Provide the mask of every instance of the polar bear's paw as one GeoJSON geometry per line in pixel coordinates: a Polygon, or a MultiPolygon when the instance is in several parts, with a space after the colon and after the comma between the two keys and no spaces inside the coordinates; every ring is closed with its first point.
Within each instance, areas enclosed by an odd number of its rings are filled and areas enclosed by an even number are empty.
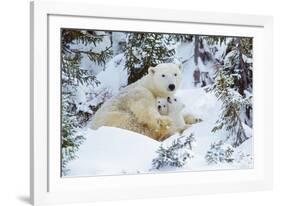
{"type": "Polygon", "coordinates": [[[200,118],[195,118],[196,123],[197,123],[204,121],[200,118]]]}
{"type": "Polygon", "coordinates": [[[169,117],[162,116],[157,119],[157,123],[160,129],[161,128],[167,128],[167,129],[171,127],[172,123],[172,119],[169,117]]]}
{"type": "Polygon", "coordinates": [[[200,118],[198,118],[191,115],[185,115],[184,118],[185,123],[188,124],[193,124],[198,123],[204,121],[200,118]]]}

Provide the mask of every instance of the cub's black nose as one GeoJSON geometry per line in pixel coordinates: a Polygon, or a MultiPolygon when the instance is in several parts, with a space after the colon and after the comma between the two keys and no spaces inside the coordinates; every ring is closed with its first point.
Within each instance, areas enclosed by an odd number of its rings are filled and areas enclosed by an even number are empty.
{"type": "Polygon", "coordinates": [[[159,104],[158,107],[159,111],[161,108],[161,106],[159,104]]]}
{"type": "Polygon", "coordinates": [[[167,87],[172,91],[175,89],[175,85],[173,84],[171,84],[167,87]]]}

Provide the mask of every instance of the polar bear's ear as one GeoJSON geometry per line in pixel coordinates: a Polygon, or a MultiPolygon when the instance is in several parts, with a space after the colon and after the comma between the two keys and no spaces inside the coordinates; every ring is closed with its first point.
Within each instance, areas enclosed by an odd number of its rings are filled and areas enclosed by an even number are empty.
{"type": "Polygon", "coordinates": [[[176,64],[181,71],[183,68],[182,64],[176,64]]]}
{"type": "Polygon", "coordinates": [[[155,68],[153,67],[149,67],[148,72],[150,74],[155,74],[155,68]]]}
{"type": "Polygon", "coordinates": [[[169,98],[168,96],[167,99],[168,103],[172,103],[171,100],[170,96],[169,98]]]}

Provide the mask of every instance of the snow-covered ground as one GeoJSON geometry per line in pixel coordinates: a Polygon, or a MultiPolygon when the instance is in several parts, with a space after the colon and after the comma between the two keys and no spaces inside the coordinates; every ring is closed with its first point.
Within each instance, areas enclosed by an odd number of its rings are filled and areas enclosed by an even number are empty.
{"type": "MultiPolygon", "coordinates": [[[[90,129],[84,131],[86,139],[77,153],[78,158],[72,161],[68,165],[69,172],[68,176],[82,176],[105,175],[133,174],[155,172],[159,172],[156,170],[152,170],[152,161],[157,155],[156,151],[162,143],[165,147],[171,144],[174,139],[179,137],[179,134],[175,134],[161,143],[143,135],[126,130],[110,127],[102,127],[95,131],[90,129]]],[[[224,131],[219,131],[213,134],[211,131],[215,122],[218,118],[220,104],[212,93],[207,93],[201,88],[178,90],[177,95],[186,106],[185,112],[200,117],[203,121],[193,125],[183,133],[188,134],[193,133],[195,137],[196,143],[192,151],[195,156],[184,167],[178,168],[168,168],[158,171],[186,171],[205,170],[230,169],[251,168],[253,163],[252,158],[252,139],[247,140],[239,147],[235,149],[234,155],[238,161],[231,163],[222,163],[209,165],[205,159],[206,153],[212,143],[216,142],[225,137],[224,131]]]]}
{"type": "MultiPolygon", "coordinates": [[[[175,58],[179,61],[183,63],[183,78],[182,85],[175,95],[186,105],[184,113],[191,114],[203,120],[203,121],[193,125],[184,132],[185,135],[194,134],[195,140],[195,146],[191,149],[194,157],[187,162],[183,167],[174,167],[162,168],[159,170],[153,169],[152,160],[158,156],[157,151],[161,145],[167,147],[172,144],[173,140],[178,138],[180,134],[175,134],[163,142],[159,142],[143,135],[126,130],[110,127],[102,127],[95,131],[87,127],[83,128],[83,135],[86,139],[80,147],[76,154],[77,158],[69,162],[67,166],[68,171],[67,176],[84,176],[107,175],[134,174],[156,172],[190,171],[209,170],[232,169],[245,169],[253,167],[253,151],[252,144],[253,138],[248,139],[238,147],[234,148],[233,157],[236,160],[231,163],[224,162],[216,164],[208,164],[205,158],[207,152],[212,144],[226,139],[227,134],[223,129],[216,132],[211,132],[214,126],[219,117],[221,107],[221,103],[213,93],[206,92],[200,85],[194,86],[193,73],[196,67],[200,67],[200,71],[207,72],[212,76],[214,72],[214,66],[211,62],[203,63],[199,57],[198,61],[198,65],[195,67],[193,54],[194,44],[185,42],[177,45],[175,58]]],[[[105,96],[109,97],[118,94],[119,89],[127,85],[128,74],[124,67],[124,54],[117,49],[114,49],[115,56],[107,62],[104,68],[97,67],[87,60],[86,56],[82,61],[81,66],[90,70],[96,70],[93,72],[100,84],[92,88],[87,87],[79,89],[82,92],[77,95],[77,100],[86,99],[82,105],[78,109],[82,111],[89,111],[89,105],[95,106],[102,102],[105,96]],[[85,94],[92,95],[89,99],[85,94]]],[[[227,45],[223,43],[217,46],[218,51],[214,56],[218,58],[223,55],[227,45]]],[[[244,125],[247,136],[252,137],[252,129],[244,125]]],[[[121,33],[117,32],[113,39],[123,39],[126,37],[121,33]]],[[[103,47],[107,46],[109,39],[102,43],[103,47]]],[[[113,45],[113,47],[118,47],[118,45],[113,45]]]]}

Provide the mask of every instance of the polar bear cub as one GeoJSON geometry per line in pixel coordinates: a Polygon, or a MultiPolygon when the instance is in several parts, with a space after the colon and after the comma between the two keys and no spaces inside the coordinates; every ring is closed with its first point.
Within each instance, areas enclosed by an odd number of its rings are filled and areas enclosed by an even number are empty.
{"type": "Polygon", "coordinates": [[[167,98],[157,97],[156,101],[156,105],[158,112],[162,115],[168,115],[168,103],[167,98]]]}
{"type": "Polygon", "coordinates": [[[182,112],[185,107],[185,105],[175,97],[169,97],[167,98],[168,108],[168,115],[173,121],[173,123],[175,131],[181,132],[188,128],[190,126],[185,123],[185,120],[182,112]]]}
{"type": "Polygon", "coordinates": [[[185,122],[182,113],[182,111],[185,107],[185,105],[176,98],[174,97],[168,97],[167,99],[168,107],[169,111],[168,114],[172,119],[175,123],[175,125],[181,128],[185,126],[185,122]]]}
{"type": "Polygon", "coordinates": [[[165,115],[169,116],[172,120],[171,131],[170,133],[172,134],[176,132],[182,132],[189,127],[189,125],[185,123],[185,120],[182,112],[185,107],[186,106],[175,97],[162,98],[158,97],[157,100],[156,105],[158,110],[161,115],[165,115]]]}

